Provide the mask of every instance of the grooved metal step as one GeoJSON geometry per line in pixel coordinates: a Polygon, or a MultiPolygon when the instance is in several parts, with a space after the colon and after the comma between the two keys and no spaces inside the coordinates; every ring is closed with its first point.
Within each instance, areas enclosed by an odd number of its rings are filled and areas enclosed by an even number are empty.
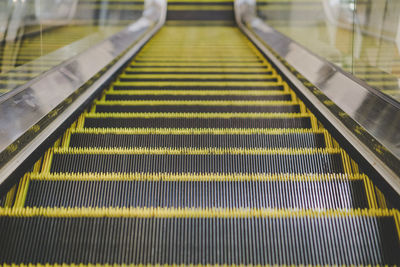
{"type": "MultiPolygon", "coordinates": [[[[400,218],[400,212],[390,207],[383,194],[362,171],[304,104],[281,76],[255,47],[234,27],[218,22],[185,21],[183,25],[175,21],[175,26],[166,26],[152,39],[103,92],[6,195],[0,198],[0,264],[33,265],[41,264],[58,267],[62,264],[89,265],[101,264],[105,267],[115,264],[156,267],[161,265],[202,266],[329,265],[400,265],[400,218]]],[[[218,1],[213,4],[195,2],[197,8],[213,10],[213,14],[197,13],[200,17],[213,17],[226,7],[218,1]]],[[[187,3],[170,0],[174,16],[191,9],[187,3]]]]}

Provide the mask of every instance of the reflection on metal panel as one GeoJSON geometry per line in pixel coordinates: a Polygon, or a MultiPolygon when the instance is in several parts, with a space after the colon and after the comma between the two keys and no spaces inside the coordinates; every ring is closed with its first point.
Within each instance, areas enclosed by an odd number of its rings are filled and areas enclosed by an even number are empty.
{"type": "Polygon", "coordinates": [[[354,143],[358,152],[362,151],[366,153],[367,160],[371,166],[376,169],[379,174],[387,179],[388,184],[398,193],[400,192],[399,168],[400,150],[400,104],[390,98],[347,73],[337,66],[319,57],[291,39],[280,33],[257,16],[254,1],[237,0],[235,4],[235,10],[238,23],[256,42],[261,41],[261,46],[266,44],[271,50],[265,49],[272,57],[276,56],[282,59],[274,59],[286,69],[286,73],[303,86],[303,91],[311,97],[318,107],[325,110],[324,116],[328,115],[339,126],[338,131],[343,131],[354,143]],[[336,108],[336,112],[332,114],[332,106],[339,107],[345,114],[336,108]],[[322,102],[319,96],[323,95],[327,99],[322,102]],[[311,82],[312,86],[306,88],[305,84],[311,82]],[[347,128],[350,124],[352,128],[347,128]]]}
{"type": "Polygon", "coordinates": [[[158,26],[162,25],[166,8],[163,1],[150,0],[143,15],[139,20],[133,23],[120,32],[114,35],[97,45],[87,50],[83,53],[71,59],[30,84],[7,98],[0,99],[0,112],[2,115],[0,118],[0,151],[3,151],[36,123],[85,83],[97,73],[133,44],[142,38],[144,34],[158,26]]]}
{"type": "Polygon", "coordinates": [[[85,0],[34,0],[30,1],[0,1],[0,95],[7,93],[40,75],[51,68],[80,53],[97,43],[120,31],[125,27],[142,16],[144,5],[144,0],[135,0],[124,2],[103,0],[99,1],[85,0]]]}
{"type": "Polygon", "coordinates": [[[269,0],[258,0],[256,6],[257,15],[270,26],[317,54],[364,81],[370,85],[398,101],[400,100],[400,49],[398,39],[400,28],[400,22],[398,14],[400,13],[400,2],[387,0],[364,1],[356,0],[345,1],[327,0],[319,0],[315,1],[301,0],[294,1],[290,0],[277,1],[269,0]]]}

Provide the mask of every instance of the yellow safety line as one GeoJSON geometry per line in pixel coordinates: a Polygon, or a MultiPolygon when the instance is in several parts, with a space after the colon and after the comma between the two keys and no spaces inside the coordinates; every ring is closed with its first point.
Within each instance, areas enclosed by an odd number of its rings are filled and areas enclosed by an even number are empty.
{"type": "Polygon", "coordinates": [[[146,81],[124,82],[118,81],[112,84],[118,86],[134,86],[138,87],[143,86],[156,86],[160,87],[167,86],[203,86],[226,87],[233,86],[264,87],[268,87],[283,86],[281,81],[274,82],[264,81],[165,81],[149,80],[151,81],[146,81]]]}
{"type": "Polygon", "coordinates": [[[47,150],[43,158],[43,162],[42,169],[41,173],[50,173],[51,165],[53,157],[53,150],[56,149],[65,149],[63,148],[57,147],[59,148],[51,148],[47,150]]]}
{"type": "Polygon", "coordinates": [[[65,148],[69,147],[71,136],[72,131],[73,129],[71,127],[67,129],[64,134],[62,142],[61,147],[65,148]]]}
{"type": "Polygon", "coordinates": [[[241,52],[224,52],[224,55],[217,55],[220,53],[212,52],[205,52],[202,54],[190,53],[184,54],[184,52],[178,54],[179,50],[175,51],[170,51],[170,53],[165,53],[162,55],[156,52],[154,53],[148,53],[152,55],[140,54],[134,59],[140,61],[152,61],[156,59],[156,58],[161,61],[175,62],[179,61],[180,62],[184,61],[185,62],[191,62],[191,61],[195,62],[220,61],[224,62],[225,61],[231,62],[232,61],[259,62],[261,63],[260,59],[253,54],[252,56],[246,55],[242,56],[236,55],[241,52]]]}
{"type": "Polygon", "coordinates": [[[397,231],[398,237],[399,241],[400,239],[400,211],[398,210],[393,209],[395,223],[397,231]]]}
{"type": "Polygon", "coordinates": [[[79,208],[75,207],[71,208],[42,208],[30,207],[28,208],[0,208],[0,216],[21,217],[52,217],[61,218],[70,217],[80,218],[84,217],[89,218],[107,217],[124,218],[136,217],[137,218],[269,218],[300,218],[304,217],[309,218],[324,218],[328,217],[332,218],[345,217],[396,217],[396,210],[372,209],[338,210],[303,210],[281,209],[252,209],[248,208],[236,209],[210,208],[199,209],[195,208],[180,208],[176,209],[172,208],[99,208],[79,208]]]}
{"type": "Polygon", "coordinates": [[[148,59],[152,59],[158,57],[162,60],[169,59],[181,59],[186,58],[197,59],[199,58],[212,59],[212,61],[222,59],[242,59],[247,61],[250,60],[256,60],[259,58],[250,50],[246,49],[246,47],[238,47],[234,46],[225,48],[221,46],[199,47],[192,48],[192,46],[182,47],[177,46],[175,50],[174,48],[168,46],[162,47],[156,47],[146,48],[141,51],[136,57],[136,59],[140,59],[145,61],[148,59]]]}
{"type": "MultiPolygon", "coordinates": [[[[297,99],[293,99],[288,101],[274,100],[99,100],[95,101],[96,106],[97,105],[112,106],[116,105],[121,106],[160,106],[158,105],[167,106],[224,106],[288,106],[299,105],[297,99]]],[[[303,115],[305,110],[302,111],[303,115]]]]}
{"type": "Polygon", "coordinates": [[[350,159],[347,153],[343,150],[341,150],[341,157],[343,166],[345,173],[352,173],[352,170],[350,166],[350,159]]]}
{"type": "Polygon", "coordinates": [[[219,46],[210,46],[208,47],[198,46],[194,48],[190,45],[186,47],[179,47],[179,46],[174,49],[170,46],[166,45],[161,47],[147,47],[142,50],[138,56],[142,57],[147,56],[151,57],[160,56],[161,58],[166,57],[182,57],[186,56],[193,57],[199,57],[207,55],[208,56],[212,55],[216,58],[223,57],[232,57],[253,58],[257,58],[254,53],[245,46],[230,46],[225,47],[219,46]]]}
{"type": "Polygon", "coordinates": [[[318,122],[315,116],[311,113],[310,112],[311,127],[314,130],[322,129],[321,128],[318,124],[318,122]]]}
{"type": "Polygon", "coordinates": [[[157,62],[137,62],[135,61],[131,63],[132,67],[139,66],[161,66],[174,67],[195,66],[206,66],[219,67],[223,68],[224,67],[228,68],[233,66],[244,67],[260,67],[265,66],[269,67],[271,65],[264,62],[265,63],[259,62],[250,62],[252,63],[246,62],[194,62],[196,63],[190,62],[157,62]]]}
{"type": "Polygon", "coordinates": [[[386,209],[387,207],[387,205],[386,200],[384,195],[378,188],[374,186],[374,190],[376,193],[377,197],[378,207],[381,208],[386,209]]]}
{"type": "Polygon", "coordinates": [[[157,72],[168,73],[172,72],[177,73],[183,72],[188,73],[209,73],[213,72],[228,73],[232,72],[245,74],[248,73],[266,73],[271,72],[275,75],[277,73],[271,68],[265,67],[259,66],[261,67],[249,68],[217,68],[213,67],[207,68],[196,68],[192,67],[184,68],[172,68],[168,67],[150,68],[152,67],[146,68],[137,67],[135,68],[129,68],[125,69],[125,75],[127,71],[135,73],[138,72],[151,74],[153,72],[157,72]]]}
{"type": "MultiPolygon", "coordinates": [[[[189,265],[181,264],[174,264],[170,265],[166,264],[141,264],[137,265],[133,264],[81,264],[83,263],[77,264],[34,264],[31,263],[27,264],[3,264],[2,267],[277,267],[277,265],[250,265],[252,264],[246,265],[242,264],[238,265],[230,264],[232,265],[225,264],[221,265],[217,264],[208,265],[196,264],[187,264],[189,265]]],[[[300,267],[304,265],[289,265],[295,267],[300,267]]],[[[356,265],[362,267],[371,266],[367,265],[356,265]]],[[[373,265],[376,267],[385,266],[383,265],[373,265]]],[[[318,267],[320,265],[315,265],[318,267]]],[[[285,267],[285,265],[282,266],[285,267]]]]}
{"type": "MultiPolygon", "coordinates": [[[[9,78],[24,77],[29,78],[33,78],[41,74],[41,71],[37,71],[33,72],[12,72],[4,73],[0,74],[0,77],[3,78],[7,77],[9,80],[9,78]]],[[[27,80],[28,82],[28,79],[27,80]]]]}
{"type": "Polygon", "coordinates": [[[42,157],[34,164],[33,168],[32,173],[39,173],[41,171],[42,163],[42,158],[44,157],[42,157]]]}
{"type": "Polygon", "coordinates": [[[367,197],[369,206],[371,209],[375,209],[378,208],[378,204],[376,198],[374,190],[374,186],[371,180],[367,177],[365,177],[364,181],[364,185],[366,192],[367,197]]]}
{"type": "Polygon", "coordinates": [[[16,194],[16,189],[17,185],[14,185],[8,192],[6,195],[5,204],[4,202],[4,207],[12,207],[14,198],[16,194]]]}
{"type": "Polygon", "coordinates": [[[215,6],[207,5],[169,5],[168,8],[169,11],[232,11],[233,13],[233,5],[226,6],[224,5],[215,6]]]}
{"type": "Polygon", "coordinates": [[[241,135],[260,134],[271,135],[294,134],[310,133],[311,134],[324,134],[328,132],[324,129],[313,130],[311,129],[303,129],[291,128],[283,129],[261,128],[247,128],[243,129],[239,128],[84,128],[80,129],[71,129],[71,134],[77,133],[88,134],[130,134],[141,135],[146,134],[169,135],[198,135],[202,134],[223,135],[241,135]]]}
{"type": "MultiPolygon", "coordinates": [[[[202,118],[206,119],[213,118],[229,119],[236,118],[269,119],[280,118],[284,119],[295,118],[307,118],[314,117],[310,114],[292,113],[89,113],[85,114],[85,118],[188,118],[186,119],[195,118],[202,118]]],[[[319,127],[313,127],[316,131],[319,127]]]]}
{"type": "Polygon", "coordinates": [[[208,74],[210,73],[204,74],[155,74],[151,73],[147,74],[126,74],[126,73],[119,76],[119,79],[123,78],[132,79],[155,79],[153,80],[162,79],[197,79],[201,80],[214,79],[277,79],[280,77],[275,74],[254,74],[250,73],[236,74],[208,74]]]}
{"type": "Polygon", "coordinates": [[[290,88],[287,87],[283,87],[287,90],[262,90],[264,91],[258,90],[112,90],[112,89],[106,92],[107,95],[158,95],[156,96],[163,95],[177,95],[204,96],[208,95],[212,96],[219,95],[224,95],[229,96],[231,95],[238,96],[242,95],[259,96],[282,95],[290,93],[292,95],[292,99],[296,98],[295,94],[291,91],[286,91],[290,88]]]}
{"type": "Polygon", "coordinates": [[[205,174],[185,173],[53,173],[49,174],[31,174],[31,180],[48,181],[169,181],[173,182],[184,181],[263,181],[277,181],[310,182],[319,181],[321,182],[336,181],[346,182],[351,181],[361,181],[365,179],[365,175],[359,174],[352,175],[346,174],[299,174],[295,173],[291,174],[267,174],[259,173],[247,174],[237,173],[231,174],[209,173],[205,174]]]}
{"type": "Polygon", "coordinates": [[[371,194],[369,188],[369,180],[368,182],[369,178],[368,177],[364,177],[364,187],[366,198],[367,196],[368,207],[371,208],[374,206],[373,202],[371,198],[371,194]]]}
{"type": "Polygon", "coordinates": [[[84,127],[85,117],[87,116],[87,112],[83,112],[79,117],[76,124],[76,128],[79,129],[83,129],[84,127]]]}
{"type": "Polygon", "coordinates": [[[161,62],[173,64],[180,63],[192,63],[192,65],[199,65],[196,63],[207,63],[214,62],[229,63],[237,67],[236,63],[258,63],[258,66],[262,66],[262,60],[258,58],[255,57],[250,59],[239,57],[234,58],[230,57],[222,58],[216,58],[212,56],[207,57],[203,56],[205,57],[199,57],[195,58],[185,57],[180,58],[174,57],[169,58],[169,57],[162,58],[156,57],[152,58],[148,57],[136,57],[135,60],[154,63],[155,62],[161,62]]]}
{"type": "Polygon", "coordinates": [[[10,79],[12,80],[0,80],[0,84],[18,84],[18,85],[27,83],[29,81],[27,80],[16,80],[10,79]]]}
{"type": "Polygon", "coordinates": [[[399,86],[399,82],[397,80],[395,81],[367,81],[367,83],[372,85],[379,86],[394,85],[398,87],[399,86]]]}
{"type": "Polygon", "coordinates": [[[59,138],[54,142],[53,146],[55,147],[59,147],[61,143],[61,138],[59,138]]]}
{"type": "Polygon", "coordinates": [[[16,195],[13,209],[17,208],[21,208],[25,206],[24,205],[26,197],[28,191],[30,176],[30,174],[28,173],[24,175],[24,176],[20,181],[18,187],[16,195]]]}
{"type": "MultiPolygon", "coordinates": [[[[108,155],[117,154],[134,155],[143,154],[166,155],[222,155],[226,154],[233,155],[244,155],[248,154],[261,155],[287,155],[285,154],[294,155],[329,154],[339,154],[343,151],[341,149],[325,148],[273,148],[269,149],[261,148],[146,148],[84,148],[80,147],[66,148],[57,147],[59,148],[53,148],[54,153],[59,154],[99,154],[108,155]]],[[[50,173],[48,171],[43,173],[50,173]]]]}

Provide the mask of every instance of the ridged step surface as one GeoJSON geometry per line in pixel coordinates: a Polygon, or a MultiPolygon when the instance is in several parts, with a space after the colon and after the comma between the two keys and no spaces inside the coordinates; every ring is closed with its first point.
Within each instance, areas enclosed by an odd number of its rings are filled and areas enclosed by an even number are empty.
{"type": "MultiPolygon", "coordinates": [[[[391,208],[384,196],[310,111],[268,61],[234,26],[165,26],[132,60],[116,79],[43,156],[9,193],[0,200],[0,263],[32,264],[109,264],[206,266],[303,265],[391,265],[400,263],[400,212],[391,208]]],[[[197,15],[198,17],[223,15],[226,8],[231,9],[232,2],[226,4],[217,3],[197,15]]],[[[178,19],[189,14],[190,5],[174,1],[168,15],[178,19]]]]}

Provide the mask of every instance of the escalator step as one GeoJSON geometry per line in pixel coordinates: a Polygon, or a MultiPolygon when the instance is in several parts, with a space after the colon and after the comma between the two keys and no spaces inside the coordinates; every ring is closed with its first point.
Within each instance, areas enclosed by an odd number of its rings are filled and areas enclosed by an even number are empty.
{"type": "Polygon", "coordinates": [[[153,82],[161,82],[163,81],[168,82],[166,81],[175,82],[186,82],[184,81],[193,82],[199,82],[197,83],[206,82],[246,82],[244,81],[251,82],[258,82],[262,81],[269,82],[279,82],[278,78],[263,78],[255,79],[250,77],[246,78],[232,78],[228,79],[224,78],[209,78],[205,80],[198,78],[199,79],[189,78],[161,78],[155,79],[150,77],[148,78],[119,78],[120,83],[128,82],[133,83],[140,82],[144,82],[148,81],[153,82]]]}
{"type": "Polygon", "coordinates": [[[228,87],[223,85],[219,86],[207,85],[203,85],[200,83],[197,85],[140,85],[136,85],[135,86],[133,82],[131,85],[122,85],[124,84],[117,85],[113,85],[113,90],[177,90],[181,89],[188,90],[222,90],[220,89],[229,90],[263,90],[278,91],[282,91],[285,89],[284,85],[277,85],[261,86],[249,85],[243,86],[235,85],[231,85],[228,87]]]}
{"type": "Polygon", "coordinates": [[[128,148],[141,147],[158,148],[156,147],[175,148],[183,147],[204,148],[213,147],[230,148],[292,148],[326,148],[326,143],[323,133],[310,133],[308,132],[271,134],[267,135],[263,134],[234,135],[218,134],[211,135],[207,134],[188,134],[172,135],[174,134],[164,134],[159,135],[149,134],[98,134],[72,133],[69,145],[71,147],[102,147],[106,148],[119,147],[128,148]]]}
{"type": "Polygon", "coordinates": [[[195,100],[201,100],[205,101],[216,100],[250,100],[273,101],[291,101],[293,97],[289,94],[283,94],[267,95],[167,95],[161,93],[157,95],[138,95],[108,94],[105,96],[105,100],[109,101],[134,100],[188,100],[186,101],[195,100]]]}
{"type": "Polygon", "coordinates": [[[102,104],[96,104],[95,111],[99,113],[109,113],[113,112],[118,113],[141,112],[182,112],[221,113],[239,112],[272,113],[300,113],[300,107],[298,104],[282,105],[257,105],[249,106],[245,105],[241,106],[237,105],[224,105],[226,106],[218,105],[148,105],[145,104],[141,105],[125,105],[121,103],[120,105],[112,105],[113,102],[108,103],[102,102],[102,104]]]}
{"type": "Polygon", "coordinates": [[[270,70],[269,71],[261,68],[257,70],[252,71],[250,70],[244,71],[241,69],[234,71],[234,69],[227,71],[220,68],[213,68],[212,70],[208,69],[204,69],[200,72],[198,68],[194,71],[190,71],[190,68],[187,68],[179,70],[172,68],[166,69],[154,69],[150,71],[149,70],[145,71],[145,69],[137,70],[131,69],[133,70],[123,72],[123,75],[127,76],[142,75],[156,75],[160,74],[179,75],[217,75],[221,76],[226,75],[241,75],[245,74],[252,75],[266,75],[270,76],[276,73],[270,70]]]}
{"type": "MultiPolygon", "coordinates": [[[[164,26],[136,55],[87,109],[5,196],[0,196],[0,265],[7,267],[19,266],[58,267],[71,263],[75,267],[108,266],[119,264],[135,267],[184,266],[207,267],[263,266],[382,265],[400,265],[400,211],[386,208],[392,206],[359,167],[302,102],[280,73],[236,27],[219,26],[220,21],[195,21],[195,27],[186,25],[194,21],[175,26],[164,26]]],[[[169,8],[208,8],[233,6],[232,0],[196,1],[169,0],[169,8]]],[[[28,74],[13,73],[14,83],[23,83],[28,74]]],[[[379,75],[372,74],[370,83],[379,82],[379,75]]],[[[0,86],[8,86],[6,80],[0,78],[0,86]]],[[[127,1],[113,0],[110,4],[121,3],[127,1]]],[[[22,58],[31,58],[30,53],[24,53],[22,58]]]]}
{"type": "Polygon", "coordinates": [[[95,263],[168,264],[203,265],[210,264],[229,265],[233,264],[254,265],[279,264],[284,265],[312,265],[316,263],[323,265],[361,265],[385,263],[391,265],[399,262],[399,253],[392,253],[400,250],[400,245],[396,236],[396,228],[394,218],[388,214],[379,216],[373,212],[345,212],[322,216],[317,212],[290,214],[283,212],[268,212],[266,216],[253,217],[248,215],[243,217],[233,217],[229,215],[217,217],[218,212],[192,212],[190,217],[173,211],[161,212],[154,211],[148,212],[141,210],[124,212],[115,210],[116,217],[112,217],[113,211],[99,210],[99,216],[94,212],[82,210],[76,214],[86,214],[92,217],[74,217],[63,212],[51,211],[58,217],[34,216],[35,212],[28,217],[18,216],[0,216],[0,228],[2,239],[0,262],[10,263],[51,263],[82,264],[95,263]],[[106,218],[100,214],[109,214],[106,218]]]}
{"type": "Polygon", "coordinates": [[[31,207],[150,207],[191,208],[264,208],[289,209],[347,209],[368,208],[368,201],[365,192],[363,180],[353,180],[301,181],[297,180],[291,181],[286,180],[278,181],[228,181],[165,181],[161,180],[155,181],[106,181],[102,180],[88,181],[81,181],[79,177],[72,180],[55,181],[47,180],[34,180],[30,182],[27,192],[25,206],[31,207]]]}
{"type": "Polygon", "coordinates": [[[138,154],[141,150],[128,155],[129,151],[112,151],[106,155],[104,150],[98,150],[97,152],[102,154],[82,154],[86,151],[76,151],[80,154],[72,154],[76,150],[68,150],[64,153],[59,153],[55,152],[52,159],[51,172],[74,173],[82,172],[103,173],[117,173],[152,172],[175,173],[343,173],[344,169],[340,152],[304,152],[301,154],[285,152],[279,154],[279,150],[264,154],[214,154],[215,152],[211,152],[208,154],[200,154],[196,151],[190,152],[179,151],[179,150],[169,152],[157,149],[144,154],[138,154]],[[153,152],[163,154],[152,154],[153,152]],[[124,154],[116,154],[119,152],[124,154]]]}
{"type": "Polygon", "coordinates": [[[224,119],[218,118],[168,118],[164,117],[156,118],[127,118],[107,117],[106,115],[102,117],[90,116],[85,118],[84,127],[89,128],[146,128],[150,127],[165,128],[312,128],[310,116],[288,118],[228,118],[224,119]]]}

